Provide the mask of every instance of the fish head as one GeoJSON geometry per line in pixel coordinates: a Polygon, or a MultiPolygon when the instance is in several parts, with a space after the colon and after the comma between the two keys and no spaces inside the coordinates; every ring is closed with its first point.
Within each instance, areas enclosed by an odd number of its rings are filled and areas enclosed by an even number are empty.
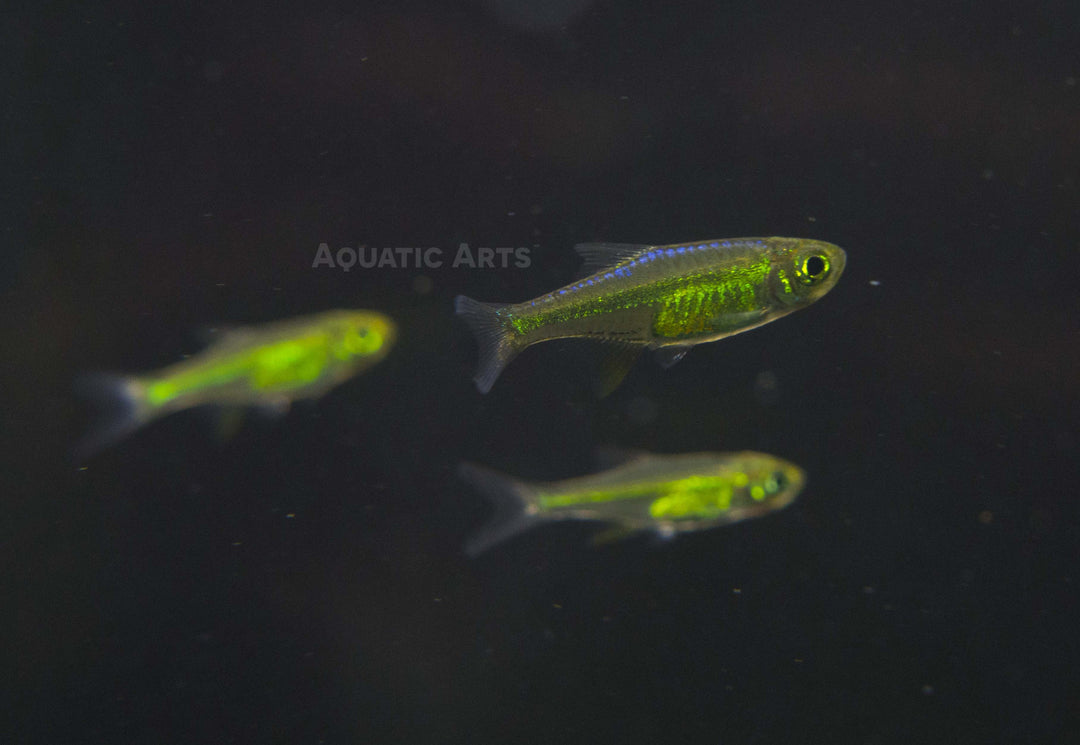
{"type": "Polygon", "coordinates": [[[739,454],[734,460],[738,465],[739,476],[732,498],[731,507],[737,511],[745,511],[747,516],[775,511],[783,508],[792,503],[801,491],[805,483],[805,473],[801,468],[792,463],[768,454],[746,451],[739,454]]]}
{"type": "Polygon", "coordinates": [[[365,311],[342,311],[334,314],[327,322],[327,329],[335,356],[343,362],[365,362],[378,360],[385,356],[396,339],[396,325],[391,319],[380,313],[365,311]]]}
{"type": "Polygon", "coordinates": [[[789,238],[776,240],[776,252],[770,264],[770,286],[774,295],[783,305],[800,307],[811,304],[830,291],[837,283],[845,268],[846,256],[844,250],[835,245],[818,240],[789,238]]]}

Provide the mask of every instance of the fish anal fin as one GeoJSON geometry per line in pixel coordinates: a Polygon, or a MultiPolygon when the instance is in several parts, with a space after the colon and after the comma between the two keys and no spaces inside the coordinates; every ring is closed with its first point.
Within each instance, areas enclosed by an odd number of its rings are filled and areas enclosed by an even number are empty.
{"type": "Polygon", "coordinates": [[[620,524],[614,524],[606,527],[593,535],[590,540],[591,546],[598,547],[608,545],[624,540],[641,532],[641,528],[620,524]]]}
{"type": "Polygon", "coordinates": [[[574,249],[584,261],[578,272],[577,279],[591,275],[601,270],[631,259],[654,247],[653,246],[641,244],[605,243],[583,243],[575,245],[574,249]]]}
{"type": "Polygon", "coordinates": [[[597,392],[600,398],[610,395],[623,381],[643,350],[641,346],[617,342],[609,342],[601,349],[598,370],[599,374],[597,392]]]}
{"type": "Polygon", "coordinates": [[[241,406],[222,406],[216,413],[216,432],[218,440],[223,443],[232,440],[243,426],[247,416],[247,410],[241,406]]]}

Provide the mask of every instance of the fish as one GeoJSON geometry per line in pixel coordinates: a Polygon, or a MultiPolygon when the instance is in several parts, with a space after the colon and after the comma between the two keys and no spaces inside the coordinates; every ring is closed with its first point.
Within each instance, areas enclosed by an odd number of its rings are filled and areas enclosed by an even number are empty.
{"type": "Polygon", "coordinates": [[[226,407],[229,412],[253,406],[274,413],[285,413],[295,400],[316,398],[385,358],[397,338],[397,327],[393,320],[379,312],[360,310],[335,310],[247,327],[227,327],[215,333],[215,340],[205,350],[163,369],[135,375],[97,373],[84,376],[76,384],[86,396],[97,401],[105,416],[104,421],[73,448],[76,458],[86,458],[154,420],[185,409],[210,404],[226,407]]]}
{"type": "Polygon", "coordinates": [[[634,453],[614,467],[596,474],[547,483],[526,482],[473,463],[460,463],[458,476],[487,497],[495,509],[490,521],[465,542],[465,552],[473,558],[498,544],[545,523],[561,520],[589,520],[607,522],[611,527],[597,536],[593,543],[604,543],[641,533],[652,533],[665,539],[689,531],[697,531],[758,517],[781,509],[792,503],[804,487],[806,476],[801,467],[772,455],[751,451],[723,453],[708,452],[668,455],[634,453]]]}
{"type": "Polygon", "coordinates": [[[607,342],[608,349],[601,371],[601,395],[614,391],[642,351],[652,350],[665,368],[679,362],[694,345],[718,340],[761,326],[817,301],[835,286],[845,268],[846,254],[839,246],[813,239],[770,237],[710,240],[660,246],[628,244],[590,243],[575,245],[575,250],[584,260],[583,277],[559,289],[522,303],[485,303],[460,294],[455,299],[455,312],[468,324],[478,344],[481,356],[474,381],[480,393],[487,393],[507,364],[527,347],[558,338],[582,338],[607,342]]]}

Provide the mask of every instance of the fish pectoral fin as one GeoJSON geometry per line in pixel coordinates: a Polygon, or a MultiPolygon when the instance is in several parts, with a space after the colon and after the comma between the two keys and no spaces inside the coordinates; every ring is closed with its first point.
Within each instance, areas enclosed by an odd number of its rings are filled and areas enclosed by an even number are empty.
{"type": "Polygon", "coordinates": [[[600,399],[610,395],[622,382],[642,352],[642,346],[615,342],[605,344],[601,354],[598,367],[599,373],[597,392],[600,399]]]}
{"type": "Polygon", "coordinates": [[[654,355],[663,368],[667,369],[673,366],[681,360],[687,353],[691,349],[691,345],[683,345],[679,346],[672,346],[662,347],[655,350],[654,355]]]}
{"type": "Polygon", "coordinates": [[[584,262],[579,271],[577,279],[589,276],[603,269],[610,267],[637,256],[654,247],[649,245],[637,244],[605,243],[582,243],[574,246],[574,250],[581,256],[584,262]]]}
{"type": "Polygon", "coordinates": [[[590,541],[591,545],[595,547],[609,545],[626,539],[641,532],[639,528],[620,524],[616,524],[607,527],[593,535],[590,541]]]}

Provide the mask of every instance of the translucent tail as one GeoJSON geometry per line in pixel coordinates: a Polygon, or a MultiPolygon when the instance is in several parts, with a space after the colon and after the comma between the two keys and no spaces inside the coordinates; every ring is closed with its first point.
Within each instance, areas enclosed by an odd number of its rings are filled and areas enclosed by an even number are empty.
{"type": "Polygon", "coordinates": [[[536,513],[532,500],[533,489],[527,484],[492,470],[468,463],[462,463],[458,469],[459,476],[487,497],[494,508],[494,513],[485,525],[466,542],[465,551],[470,557],[474,557],[495,545],[532,528],[544,519],[536,513]]]}
{"type": "Polygon", "coordinates": [[[499,310],[508,306],[501,304],[483,303],[464,296],[457,296],[455,300],[455,312],[464,319],[471,329],[478,343],[480,354],[479,368],[474,380],[480,393],[488,392],[503,369],[521,349],[514,342],[514,334],[507,324],[507,317],[499,315],[499,310]]]}
{"type": "Polygon", "coordinates": [[[76,390],[95,405],[99,412],[97,421],[91,432],[76,444],[73,452],[76,459],[83,459],[93,455],[139,428],[152,418],[152,412],[146,400],[145,387],[138,378],[104,374],[93,374],[81,377],[76,382],[76,390]]]}

